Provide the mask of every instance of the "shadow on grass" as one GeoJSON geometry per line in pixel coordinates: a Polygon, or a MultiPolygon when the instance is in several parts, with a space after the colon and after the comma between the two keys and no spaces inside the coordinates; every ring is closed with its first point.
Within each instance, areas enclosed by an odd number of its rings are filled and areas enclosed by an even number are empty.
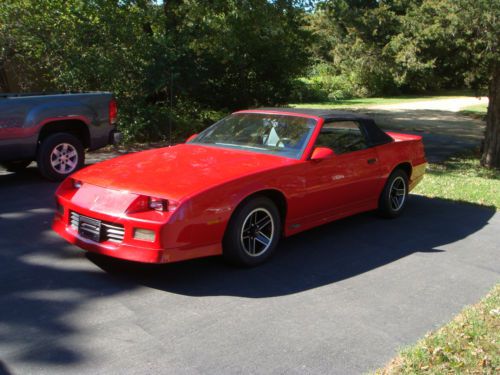
{"type": "Polygon", "coordinates": [[[457,113],[460,113],[462,115],[471,117],[472,118],[479,120],[486,121],[487,117],[487,114],[481,111],[471,110],[462,110],[457,113]]]}
{"type": "Polygon", "coordinates": [[[442,175],[448,173],[454,173],[458,175],[478,177],[488,179],[500,179],[500,170],[496,169],[490,169],[483,167],[480,163],[481,156],[480,146],[472,149],[463,150],[451,156],[448,159],[438,163],[433,164],[427,169],[426,173],[429,173],[437,175],[442,175]]]}

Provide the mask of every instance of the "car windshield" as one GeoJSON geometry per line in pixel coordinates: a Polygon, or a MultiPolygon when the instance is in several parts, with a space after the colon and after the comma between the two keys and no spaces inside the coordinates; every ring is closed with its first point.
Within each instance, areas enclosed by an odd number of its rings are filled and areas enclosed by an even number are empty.
{"type": "Polygon", "coordinates": [[[222,147],[241,149],[299,159],[308,143],[316,123],[314,119],[285,115],[253,113],[240,113],[231,115],[221,120],[202,132],[188,143],[204,144],[222,147]]]}

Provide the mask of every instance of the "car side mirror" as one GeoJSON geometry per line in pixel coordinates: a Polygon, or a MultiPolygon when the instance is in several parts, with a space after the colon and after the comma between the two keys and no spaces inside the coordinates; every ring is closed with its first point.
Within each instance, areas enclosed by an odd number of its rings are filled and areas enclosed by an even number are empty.
{"type": "Polygon", "coordinates": [[[316,147],[313,151],[313,152],[310,159],[314,161],[318,161],[331,158],[336,154],[330,148],[324,147],[316,147]]]}
{"type": "Polygon", "coordinates": [[[186,142],[186,143],[194,139],[198,134],[199,133],[194,133],[196,134],[192,134],[190,137],[189,136],[185,142],[186,142]]]}

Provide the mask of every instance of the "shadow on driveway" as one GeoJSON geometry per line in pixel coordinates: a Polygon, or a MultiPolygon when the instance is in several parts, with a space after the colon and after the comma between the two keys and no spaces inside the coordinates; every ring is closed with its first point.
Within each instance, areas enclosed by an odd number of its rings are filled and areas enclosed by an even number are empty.
{"type": "Polygon", "coordinates": [[[227,266],[217,257],[159,266],[148,266],[120,261],[88,254],[87,256],[95,265],[86,259],[83,251],[66,243],[50,231],[53,209],[53,193],[58,185],[41,181],[33,167],[23,174],[0,176],[0,285],[0,357],[35,363],[70,364],[89,360],[66,344],[68,338],[79,334],[71,318],[90,301],[99,299],[115,304],[138,289],[147,298],[147,288],[165,291],[166,309],[176,307],[168,303],[168,294],[173,293],[188,296],[211,296],[222,295],[255,298],[273,297],[308,291],[368,272],[418,252],[431,253],[440,252],[439,247],[461,240],[484,227],[495,212],[478,206],[456,204],[448,201],[411,196],[405,214],[397,220],[382,220],[370,212],[323,226],[282,241],[275,257],[268,263],[253,269],[238,269],[227,266]]]}
{"type": "Polygon", "coordinates": [[[414,109],[393,109],[389,110],[379,109],[364,109],[359,111],[374,118],[378,125],[385,131],[393,131],[414,134],[422,136],[425,148],[427,158],[429,162],[441,162],[452,156],[469,149],[473,149],[479,147],[482,139],[484,138],[485,122],[479,119],[475,119],[458,113],[444,110],[414,109]]]}
{"type": "Polygon", "coordinates": [[[442,252],[437,247],[458,241],[481,229],[495,212],[487,208],[412,195],[404,215],[398,219],[388,220],[379,218],[373,213],[366,213],[325,225],[288,238],[280,243],[276,256],[269,262],[256,268],[244,269],[228,267],[218,258],[208,258],[157,266],[135,264],[88,253],[87,257],[97,265],[109,273],[117,276],[122,280],[169,292],[192,296],[228,295],[251,298],[273,297],[302,292],[356,276],[418,252],[429,253],[442,252]]]}

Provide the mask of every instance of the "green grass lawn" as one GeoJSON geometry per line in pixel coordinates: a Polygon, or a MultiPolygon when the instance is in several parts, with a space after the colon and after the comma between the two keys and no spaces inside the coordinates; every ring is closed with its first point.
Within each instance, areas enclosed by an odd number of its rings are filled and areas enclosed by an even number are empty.
{"type": "Polygon", "coordinates": [[[433,100],[466,97],[474,96],[470,92],[465,91],[461,92],[449,92],[441,94],[431,95],[411,95],[392,97],[362,98],[358,98],[352,99],[331,101],[316,103],[296,103],[290,104],[291,107],[304,108],[316,108],[320,109],[327,108],[350,108],[363,107],[375,105],[395,104],[407,102],[413,102],[433,100]]]}
{"type": "Polygon", "coordinates": [[[466,115],[476,118],[480,118],[481,119],[485,118],[487,111],[487,104],[478,104],[472,106],[466,107],[461,110],[460,113],[466,115]]]}
{"type": "Polygon", "coordinates": [[[374,373],[379,375],[398,374],[500,374],[500,284],[497,284],[485,298],[477,304],[466,308],[448,324],[438,330],[427,335],[414,345],[401,351],[399,355],[383,368],[379,369],[374,373]]]}
{"type": "Polygon", "coordinates": [[[476,204],[492,207],[500,210],[500,171],[490,170],[481,167],[479,163],[479,156],[476,152],[458,157],[454,157],[443,163],[430,165],[422,182],[415,188],[414,193],[424,195],[430,197],[435,197],[476,204]]]}

